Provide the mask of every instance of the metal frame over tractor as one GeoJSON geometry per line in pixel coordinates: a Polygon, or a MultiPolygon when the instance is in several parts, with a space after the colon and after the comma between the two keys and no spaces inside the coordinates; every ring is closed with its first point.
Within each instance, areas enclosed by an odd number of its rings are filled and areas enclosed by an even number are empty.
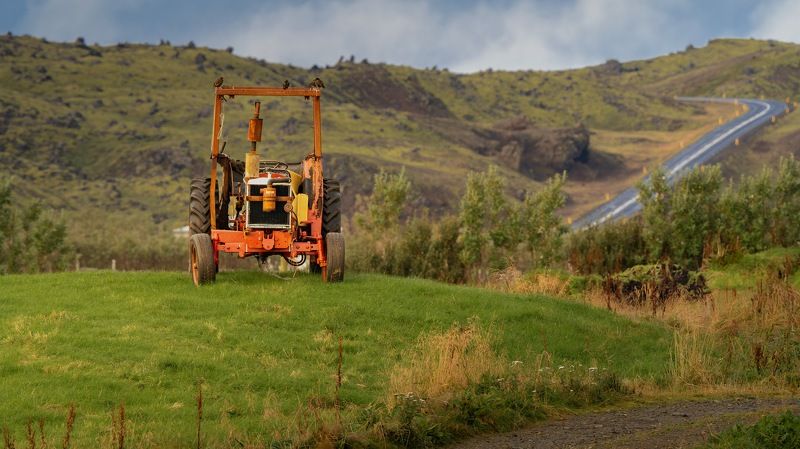
{"type": "Polygon", "coordinates": [[[323,177],[320,90],[322,81],[307,88],[285,87],[237,87],[223,86],[221,77],[216,84],[211,144],[211,177],[192,179],[189,223],[191,272],[194,283],[198,285],[214,282],[218,271],[220,252],[237,254],[239,258],[256,257],[263,264],[269,256],[282,256],[289,265],[298,266],[308,263],[310,272],[320,272],[325,282],[342,282],[344,274],[344,241],[341,231],[341,196],[339,182],[323,177]],[[256,101],[248,129],[249,148],[244,161],[232,159],[225,151],[226,142],[220,140],[224,121],[223,104],[236,96],[259,97],[303,97],[311,100],[313,108],[313,150],[298,162],[290,162],[262,159],[257,150],[262,130],[261,103],[256,101]],[[218,170],[222,174],[221,185],[218,181],[218,170]]]}

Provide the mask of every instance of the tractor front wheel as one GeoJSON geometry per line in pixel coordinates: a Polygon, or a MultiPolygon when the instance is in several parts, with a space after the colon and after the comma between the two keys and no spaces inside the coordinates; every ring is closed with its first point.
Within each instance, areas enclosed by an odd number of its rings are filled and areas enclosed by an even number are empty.
{"type": "Polygon", "coordinates": [[[326,250],[327,266],[325,272],[325,281],[330,282],[341,282],[344,280],[345,258],[345,242],[342,234],[338,232],[330,232],[325,236],[326,246],[326,250]]]}
{"type": "Polygon", "coordinates": [[[214,282],[216,277],[216,264],[214,258],[213,244],[209,235],[204,234],[195,234],[190,237],[189,245],[190,247],[190,268],[194,284],[198,286],[201,285],[214,282]]]}

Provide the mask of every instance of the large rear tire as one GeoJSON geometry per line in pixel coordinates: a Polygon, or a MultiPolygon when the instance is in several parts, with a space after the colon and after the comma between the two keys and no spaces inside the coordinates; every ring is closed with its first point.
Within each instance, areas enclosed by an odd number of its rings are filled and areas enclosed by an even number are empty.
{"type": "Polygon", "coordinates": [[[337,233],[341,232],[341,191],[339,181],[333,179],[325,178],[323,181],[324,200],[323,205],[323,221],[322,228],[323,236],[329,233],[337,233]]]}
{"type": "Polygon", "coordinates": [[[325,272],[326,274],[325,282],[341,282],[344,280],[345,260],[345,243],[342,234],[338,232],[330,232],[325,236],[327,265],[325,272]]]}
{"type": "Polygon", "coordinates": [[[194,284],[198,286],[214,282],[216,277],[216,266],[214,258],[213,244],[208,234],[199,233],[191,236],[189,241],[190,251],[190,269],[194,284]]]}
{"type": "Polygon", "coordinates": [[[210,235],[211,228],[210,205],[210,178],[196,178],[191,181],[190,196],[190,204],[189,227],[190,235],[201,234],[206,234],[210,235]]]}

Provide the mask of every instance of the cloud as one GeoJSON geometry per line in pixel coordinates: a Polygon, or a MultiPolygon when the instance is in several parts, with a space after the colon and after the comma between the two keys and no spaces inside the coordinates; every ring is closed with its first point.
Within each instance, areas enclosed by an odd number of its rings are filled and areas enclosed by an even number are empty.
{"type": "Polygon", "coordinates": [[[143,2],[134,0],[27,0],[26,5],[26,13],[21,19],[19,28],[28,33],[39,36],[45,36],[52,39],[70,41],[79,36],[84,36],[90,41],[110,42],[124,40],[126,29],[121,19],[121,14],[130,9],[140,6],[143,2]]]}
{"type": "Polygon", "coordinates": [[[556,69],[600,63],[609,58],[628,59],[654,55],[674,48],[675,40],[685,45],[697,29],[693,20],[674,20],[692,6],[688,0],[633,1],[629,0],[578,0],[556,4],[518,0],[502,2],[475,2],[463,6],[455,1],[448,6],[420,0],[401,2],[385,0],[335,0],[316,4],[309,3],[264,7],[252,14],[234,30],[208,37],[210,41],[228,40],[238,53],[307,66],[334,62],[340,55],[354,54],[360,58],[420,66],[446,66],[457,71],[473,71],[491,67],[497,69],[556,69]]]}
{"type": "Polygon", "coordinates": [[[754,25],[752,35],[759,38],[769,38],[783,41],[800,42],[800,27],[798,27],[797,21],[800,16],[800,3],[795,0],[779,0],[760,5],[755,11],[753,15],[754,25]]]}
{"type": "MultiPolygon", "coordinates": [[[[190,40],[217,48],[233,46],[237,54],[304,66],[333,63],[341,56],[422,67],[438,65],[461,73],[485,69],[562,69],[601,63],[610,58],[625,60],[650,57],[679,49],[690,43],[698,44],[720,32],[721,28],[741,17],[750,17],[752,8],[748,0],[715,0],[698,4],[690,0],[311,0],[233,0],[224,6],[213,0],[177,0],[173,2],[154,0],[26,0],[26,10],[17,30],[66,42],[83,35],[89,42],[113,43],[119,41],[157,42],[161,37],[180,43],[190,40]]],[[[789,21],[800,7],[788,0],[774,0],[790,12],[772,17],[765,8],[762,22],[782,21],[781,26],[765,25],[766,29],[784,29],[795,32],[789,21]]]]}

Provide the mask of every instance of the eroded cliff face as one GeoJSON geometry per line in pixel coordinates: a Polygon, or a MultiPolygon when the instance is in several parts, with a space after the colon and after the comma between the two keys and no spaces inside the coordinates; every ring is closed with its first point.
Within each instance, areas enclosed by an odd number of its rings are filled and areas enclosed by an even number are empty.
{"type": "Polygon", "coordinates": [[[566,128],[539,128],[523,116],[499,122],[490,128],[473,128],[463,143],[478,153],[495,159],[500,164],[513,169],[528,177],[539,180],[549,177],[555,172],[572,169],[576,164],[585,164],[590,158],[590,134],[588,129],[581,124],[566,128]]]}

